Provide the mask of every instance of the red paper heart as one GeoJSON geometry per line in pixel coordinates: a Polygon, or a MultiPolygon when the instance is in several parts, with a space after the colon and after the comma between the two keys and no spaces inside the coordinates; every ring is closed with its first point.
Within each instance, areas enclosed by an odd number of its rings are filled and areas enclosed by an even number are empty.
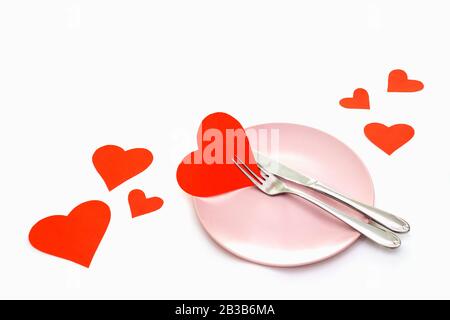
{"type": "Polygon", "coordinates": [[[373,123],[366,125],[364,130],[366,137],[373,143],[382,150],[389,155],[393,154],[397,150],[413,138],[415,132],[412,126],[404,124],[397,124],[390,127],[384,125],[380,123],[373,123]]]}
{"type": "Polygon", "coordinates": [[[92,158],[94,166],[104,181],[110,191],[114,189],[118,186],[142,172],[149,167],[153,160],[153,155],[149,150],[141,148],[125,151],[120,147],[112,145],[107,145],[96,150],[92,158]]]}
{"type": "Polygon", "coordinates": [[[147,198],[145,194],[142,190],[137,189],[130,192],[128,198],[130,209],[132,214],[132,218],[147,214],[159,210],[163,206],[164,202],[161,198],[157,197],[147,198]]]}
{"type": "Polygon", "coordinates": [[[67,216],[57,215],[48,217],[40,221],[33,226],[29,234],[29,240],[32,246],[38,250],[51,255],[72,261],[88,268],[103,237],[109,224],[110,218],[110,209],[106,204],[100,201],[88,201],[78,206],[67,216]]]}
{"type": "Polygon", "coordinates": [[[249,141],[243,128],[239,122],[231,116],[225,113],[214,113],[205,118],[202,122],[197,135],[197,139],[199,150],[193,152],[187,156],[179,166],[177,172],[177,179],[181,188],[188,193],[194,196],[207,197],[221,194],[251,186],[253,185],[249,180],[235,165],[232,161],[236,155],[250,167],[256,173],[260,172],[257,166],[252,153],[249,141]]]}
{"type": "Polygon", "coordinates": [[[424,84],[421,81],[408,79],[408,76],[406,72],[398,69],[399,70],[394,70],[390,72],[388,79],[388,92],[416,92],[421,90],[424,88],[424,84]]]}
{"type": "Polygon", "coordinates": [[[364,89],[363,88],[359,88],[355,90],[354,89],[353,97],[349,98],[344,98],[340,100],[340,105],[345,108],[354,109],[370,109],[370,103],[369,96],[368,92],[364,89]]]}

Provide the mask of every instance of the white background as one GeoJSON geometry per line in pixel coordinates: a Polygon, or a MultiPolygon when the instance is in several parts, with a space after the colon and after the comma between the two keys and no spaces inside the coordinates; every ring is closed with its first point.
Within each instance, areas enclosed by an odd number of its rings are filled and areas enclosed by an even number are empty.
{"type": "Polygon", "coordinates": [[[0,162],[0,298],[236,298],[272,299],[355,298],[450,298],[449,199],[450,186],[449,105],[450,48],[448,44],[450,3],[446,1],[210,1],[56,1],[1,1],[0,9],[0,134],[3,151],[0,162]],[[178,161],[195,147],[196,130],[203,117],[215,111],[229,112],[247,126],[270,122],[293,122],[318,128],[332,134],[350,146],[360,155],[372,174],[376,189],[377,205],[400,214],[409,220],[413,228],[400,250],[391,253],[362,239],[340,256],[316,265],[292,269],[273,269],[247,263],[223,251],[209,239],[197,222],[190,199],[178,188],[175,177],[178,161]],[[28,243],[28,231],[35,222],[51,214],[66,214],[77,204],[92,199],[105,200],[112,208],[112,222],[89,269],[37,252],[28,243]],[[147,147],[155,154],[155,161],[149,170],[109,193],[91,163],[91,155],[96,148],[106,144],[116,144],[126,148],[147,147]],[[371,122],[412,124],[417,131],[414,139],[390,157],[371,144],[363,134],[364,125],[371,122]],[[167,202],[161,211],[138,219],[131,219],[126,194],[133,188],[143,188],[148,195],[162,196],[167,202]],[[401,68],[425,83],[425,91],[409,94],[387,94],[386,89],[389,70],[401,68]],[[349,110],[339,107],[338,101],[362,86],[370,92],[372,110],[349,110]]]}

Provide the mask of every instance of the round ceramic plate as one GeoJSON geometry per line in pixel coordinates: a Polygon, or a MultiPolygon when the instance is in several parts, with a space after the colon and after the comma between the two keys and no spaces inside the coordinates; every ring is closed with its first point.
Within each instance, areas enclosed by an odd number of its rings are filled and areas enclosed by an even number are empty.
{"type": "MultiPolygon", "coordinates": [[[[193,198],[198,217],[205,230],[219,245],[235,255],[252,262],[269,266],[292,267],[315,263],[331,257],[345,250],[355,242],[360,235],[352,229],[326,212],[298,197],[290,195],[270,197],[253,187],[210,198],[193,198]]],[[[317,179],[340,192],[364,203],[374,204],[374,190],[371,178],[364,164],[352,150],[334,137],[313,128],[292,124],[265,124],[249,129],[278,130],[279,144],[277,159],[292,168],[317,179]]],[[[320,199],[351,215],[363,218],[359,214],[343,205],[322,195],[314,193],[320,199]]],[[[254,150],[258,150],[258,138],[254,135],[249,135],[250,142],[254,150]]]]}

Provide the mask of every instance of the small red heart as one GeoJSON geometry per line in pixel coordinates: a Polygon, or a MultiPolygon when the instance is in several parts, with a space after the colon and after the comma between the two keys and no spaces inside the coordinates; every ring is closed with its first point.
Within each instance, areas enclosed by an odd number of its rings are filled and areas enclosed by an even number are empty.
{"type": "Polygon", "coordinates": [[[110,218],[110,210],[107,204],[100,201],[88,201],[74,208],[68,216],[57,215],[48,217],[36,223],[32,228],[29,234],[29,241],[33,247],[42,252],[74,262],[88,268],[103,237],[109,224],[110,218]]]}
{"type": "Polygon", "coordinates": [[[218,195],[243,188],[252,186],[251,182],[239,169],[233,162],[236,155],[252,169],[256,173],[260,173],[255,161],[248,138],[241,124],[233,117],[225,113],[215,113],[206,117],[203,121],[198,131],[197,138],[199,149],[185,157],[183,161],[179,166],[177,172],[177,180],[181,188],[186,192],[194,196],[206,197],[218,195]]]}
{"type": "Polygon", "coordinates": [[[416,92],[421,90],[424,88],[424,84],[421,81],[408,79],[408,76],[406,72],[398,69],[399,70],[394,70],[390,72],[388,79],[388,92],[416,92]]]}
{"type": "Polygon", "coordinates": [[[132,215],[132,219],[158,210],[163,206],[164,202],[161,198],[157,197],[147,198],[145,194],[142,190],[137,189],[130,192],[128,198],[129,203],[132,215]]]}
{"type": "Polygon", "coordinates": [[[139,174],[149,167],[153,160],[153,155],[149,150],[141,148],[125,151],[120,147],[112,145],[107,145],[96,150],[92,158],[94,166],[104,181],[109,191],[114,189],[126,181],[139,174]]]}
{"type": "Polygon", "coordinates": [[[349,98],[344,98],[340,100],[340,105],[345,108],[354,109],[370,109],[370,103],[369,96],[368,92],[364,89],[363,88],[359,88],[355,90],[354,89],[353,97],[349,98]]]}
{"type": "Polygon", "coordinates": [[[364,131],[367,138],[374,144],[382,150],[389,155],[393,154],[394,152],[405,144],[412,139],[415,133],[414,128],[408,125],[404,124],[397,124],[389,127],[383,124],[379,123],[372,123],[367,125],[366,124],[364,131]]]}

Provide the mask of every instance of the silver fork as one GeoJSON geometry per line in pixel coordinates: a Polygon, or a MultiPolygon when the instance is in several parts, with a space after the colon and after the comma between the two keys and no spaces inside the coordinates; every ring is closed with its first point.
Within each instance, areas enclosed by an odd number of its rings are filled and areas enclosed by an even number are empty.
{"type": "Polygon", "coordinates": [[[319,207],[332,215],[379,245],[392,249],[400,247],[401,241],[399,237],[391,231],[368,224],[358,219],[348,215],[317,199],[314,197],[297,189],[288,186],[282,181],[259,165],[258,166],[261,171],[261,176],[252,171],[249,167],[238,158],[232,160],[238,168],[243,172],[258,189],[270,196],[275,196],[285,194],[292,194],[300,197],[319,207]]]}

